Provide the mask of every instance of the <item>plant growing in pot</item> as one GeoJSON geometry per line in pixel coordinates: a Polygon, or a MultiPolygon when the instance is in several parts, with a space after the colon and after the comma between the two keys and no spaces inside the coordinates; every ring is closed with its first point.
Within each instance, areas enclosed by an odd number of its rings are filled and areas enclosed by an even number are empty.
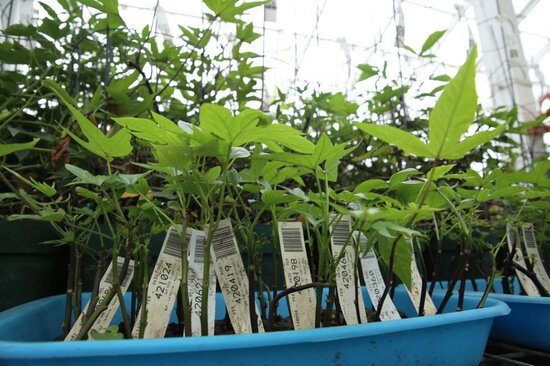
{"type": "MultiPolygon", "coordinates": [[[[87,141],[77,137],[77,142],[106,161],[107,175],[98,175],[70,166],[66,167],[78,178],[79,194],[93,204],[91,210],[111,223],[115,244],[110,252],[112,265],[99,282],[108,283],[104,296],[95,308],[90,302],[91,314],[81,324],[77,337],[86,337],[88,324],[110,312],[111,298],[124,307],[123,294],[132,259],[142,275],[141,314],[132,316],[132,311],[121,311],[125,337],[140,337],[160,323],[153,318],[161,313],[170,317],[171,308],[159,313],[151,310],[155,301],[167,293],[181,296],[181,315],[186,335],[192,335],[199,325],[201,335],[210,334],[211,272],[209,266],[214,266],[235,331],[241,333],[260,332],[262,325],[258,320],[252,290],[257,268],[243,267],[228,218],[247,209],[246,197],[239,186],[239,165],[253,170],[252,161],[264,161],[280,174],[287,174],[295,181],[309,173],[316,182],[316,191],[304,192],[290,188],[281,191],[256,180],[263,190],[259,210],[277,212],[278,217],[288,217],[300,213],[309,223],[306,232],[314,261],[318,267],[313,273],[327,288],[325,300],[319,287],[314,303],[316,324],[327,326],[340,311],[332,306],[338,297],[340,308],[345,304],[336,279],[344,263],[351,282],[351,308],[357,323],[362,323],[360,296],[367,298],[366,292],[359,295],[356,270],[362,241],[352,241],[350,213],[357,217],[354,225],[358,230],[377,232],[382,236],[389,228],[397,234],[387,249],[389,273],[401,265],[391,266],[402,246],[409,257],[405,264],[410,268],[410,251],[400,238],[416,233],[406,227],[433,210],[424,205],[426,198],[405,208],[397,202],[380,199],[380,215],[387,223],[377,224],[376,215],[366,210],[351,211],[347,206],[365,198],[335,191],[329,184],[338,177],[334,172],[340,158],[349,152],[345,143],[333,145],[328,136],[322,136],[315,146],[291,127],[269,122],[261,112],[245,110],[234,116],[226,109],[213,105],[202,105],[198,127],[184,124],[180,127],[155,112],[152,119],[114,118],[115,122],[124,128],[108,138],[96,128],[60,92],[60,97],[81,125],[87,141]],[[115,138],[129,144],[130,133],[150,149],[151,159],[145,164],[137,164],[155,173],[131,175],[120,174],[109,169],[112,156],[120,151],[115,138]],[[147,241],[135,240],[130,229],[150,221],[169,229],[162,252],[175,260],[158,259],[147,289],[147,241]],[[202,279],[197,282],[202,293],[197,298],[188,286],[193,265],[202,262],[202,279]],[[120,206],[125,194],[137,195],[137,206],[120,206]],[[147,181],[154,177],[162,182],[151,198],[147,181]],[[197,302],[200,309],[200,322],[193,321],[197,302]],[[151,287],[152,280],[167,280],[171,277],[170,286],[157,282],[151,287]],[[396,207],[384,207],[381,202],[394,203],[396,207]],[[123,254],[119,271],[119,254],[123,254]],[[190,219],[194,211],[198,219],[190,219]]],[[[297,362],[305,357],[313,362],[327,362],[335,358],[345,363],[358,363],[355,347],[373,341],[379,350],[396,343],[393,354],[400,354],[410,347],[410,337],[416,342],[426,342],[433,337],[418,329],[433,326],[441,331],[441,322],[452,322],[438,338],[449,339],[453,336],[470,339],[470,332],[485,334],[493,316],[506,311],[505,307],[491,302],[491,307],[471,312],[464,311],[467,321],[456,313],[419,319],[271,334],[254,334],[238,336],[190,337],[168,340],[93,342],[78,343],[79,355],[72,353],[74,343],[37,343],[25,356],[28,361],[45,362],[46,352],[64,349],[71,353],[64,361],[57,359],[51,362],[69,362],[75,356],[90,362],[149,362],[153,360],[178,361],[185,354],[186,361],[202,361],[231,363],[238,355],[240,363],[256,364],[261,354],[271,360],[271,355],[284,351],[290,362],[297,362]],[[317,347],[305,350],[303,344],[314,342],[317,347]],[[106,360],[111,354],[119,354],[122,358],[106,360]],[[335,340],[332,347],[326,347],[326,339],[335,340]]],[[[465,346],[477,350],[467,362],[476,363],[484,346],[482,341],[453,348],[452,359],[459,359],[465,346]]],[[[408,353],[408,360],[442,362],[450,355],[429,356],[414,351],[408,353]]],[[[472,55],[455,80],[473,78],[472,55]]],[[[3,359],[14,360],[22,355],[7,349],[9,341],[1,345],[3,359]]],[[[435,165],[420,194],[427,197],[437,169],[435,165]]],[[[3,339],[13,329],[11,319],[0,328],[3,339]]],[[[407,308],[406,295],[397,289],[395,297],[407,308]]],[[[44,306],[59,304],[59,300],[50,299],[37,305],[44,311],[44,306]]],[[[389,357],[388,352],[372,350],[372,357],[389,357]]],[[[247,241],[250,256],[256,250],[249,234],[247,241]]],[[[452,95],[457,90],[452,81],[447,88],[452,95]]],[[[21,339],[21,333],[15,332],[11,339],[21,339]]],[[[491,138],[488,133],[475,141],[491,138]]],[[[466,299],[469,309],[476,305],[466,299]]],[[[27,307],[33,315],[34,304],[27,307]]],[[[286,306],[279,306],[283,315],[286,306]]],[[[23,310],[13,309],[12,315],[23,310]]],[[[442,100],[450,97],[444,92],[442,100]]],[[[257,213],[252,222],[262,215],[257,213]]],[[[243,227],[245,234],[251,229],[243,227]]],[[[392,286],[388,281],[386,291],[392,286]]]]}
{"type": "MultiPolygon", "coordinates": [[[[548,276],[542,264],[542,259],[537,248],[534,228],[538,225],[542,228],[547,219],[543,213],[546,206],[548,179],[543,175],[549,165],[545,162],[538,162],[530,172],[505,172],[495,170],[482,179],[484,183],[476,196],[481,201],[493,200],[493,206],[499,204],[502,216],[494,221],[494,230],[502,235],[501,246],[506,247],[500,253],[491,255],[491,276],[499,275],[493,286],[483,295],[506,302],[513,310],[512,314],[496,321],[492,329],[491,337],[497,340],[543,350],[549,350],[550,346],[543,335],[545,330],[541,325],[547,317],[547,312],[550,301],[548,297],[548,276]]],[[[466,289],[475,293],[486,284],[486,278],[480,278],[467,284],[466,289]]],[[[544,233],[540,233],[539,238],[544,238],[544,233]]],[[[481,179],[472,175],[470,179],[481,179]]],[[[442,282],[444,289],[448,283],[442,282]]],[[[465,196],[472,196],[467,191],[465,196]]]]}

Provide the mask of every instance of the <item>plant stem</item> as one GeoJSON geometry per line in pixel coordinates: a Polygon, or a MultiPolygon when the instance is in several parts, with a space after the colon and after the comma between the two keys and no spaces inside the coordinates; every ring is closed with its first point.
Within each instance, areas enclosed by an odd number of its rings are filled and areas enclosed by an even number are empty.
{"type": "MultiPolygon", "coordinates": [[[[379,319],[383,304],[388,294],[389,288],[393,286],[394,283],[392,274],[393,274],[394,263],[396,254],[397,245],[399,241],[403,236],[401,232],[394,241],[393,241],[390,254],[388,266],[385,281],[385,289],[381,297],[380,297],[378,306],[376,312],[375,318],[379,319]]],[[[429,175],[427,180],[424,184],[421,190],[419,198],[418,209],[419,211],[421,209],[425,201],[430,190],[430,185],[432,184],[435,172],[435,169],[439,163],[439,159],[435,158],[433,163],[432,168],[429,175]]],[[[409,218],[404,226],[409,227],[413,224],[418,214],[418,210],[409,218]]]]}
{"type": "Polygon", "coordinates": [[[267,324],[266,329],[268,331],[272,331],[274,318],[278,304],[280,299],[289,295],[293,293],[311,288],[317,288],[317,292],[321,288],[327,284],[316,282],[312,282],[312,283],[291,287],[281,291],[273,298],[269,306],[269,315],[267,324]]]}

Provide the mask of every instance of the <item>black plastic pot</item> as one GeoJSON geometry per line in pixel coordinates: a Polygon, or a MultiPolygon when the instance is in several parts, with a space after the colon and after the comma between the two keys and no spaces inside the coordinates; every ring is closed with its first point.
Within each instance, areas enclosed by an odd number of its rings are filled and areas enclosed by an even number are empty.
{"type": "Polygon", "coordinates": [[[12,221],[0,220],[0,232],[2,237],[0,241],[0,311],[37,299],[65,292],[67,280],[68,246],[56,246],[49,244],[41,244],[42,242],[56,239],[57,235],[47,223],[32,221],[12,221]]]}

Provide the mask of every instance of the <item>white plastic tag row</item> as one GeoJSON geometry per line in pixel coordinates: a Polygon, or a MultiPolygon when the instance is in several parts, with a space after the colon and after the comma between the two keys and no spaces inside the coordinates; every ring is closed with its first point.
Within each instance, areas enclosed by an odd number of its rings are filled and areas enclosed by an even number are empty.
{"type": "MultiPolygon", "coordinates": [[[[373,249],[370,249],[367,253],[361,260],[361,265],[363,273],[363,277],[366,285],[369,296],[373,305],[374,309],[378,308],[380,299],[385,289],[385,283],[379,267],[378,261],[373,249]]],[[[401,318],[391,298],[387,296],[384,301],[380,314],[380,321],[390,320],[401,319],[401,318]]],[[[367,238],[363,233],[354,230],[354,238],[359,242],[361,246],[366,246],[367,238]]]]}
{"type": "Polygon", "coordinates": [[[366,312],[356,266],[356,258],[351,231],[351,218],[348,214],[340,217],[333,217],[333,222],[331,226],[331,235],[332,253],[334,258],[340,258],[337,264],[335,273],[336,277],[336,285],[340,306],[345,320],[348,325],[358,324],[367,322],[366,312]],[[344,251],[343,255],[341,256],[342,251],[344,251]]]}
{"type": "MultiPolygon", "coordinates": [[[[163,338],[172,313],[181,280],[181,268],[182,240],[174,227],[170,227],[166,236],[149,282],[147,293],[147,306],[146,325],[143,334],[143,338],[163,338]]],[[[140,309],[137,316],[137,320],[132,331],[132,336],[138,339],[140,332],[140,322],[142,309],[140,309]]],[[[190,241],[190,234],[186,233],[186,240],[190,241]]]]}
{"type": "Polygon", "coordinates": [[[550,293],[550,278],[547,273],[543,265],[541,257],[537,247],[534,231],[533,225],[529,223],[524,223],[522,227],[523,235],[525,243],[527,255],[531,258],[531,262],[535,273],[540,282],[546,291],[550,293]]]}
{"type": "MultiPolygon", "coordinates": [[[[230,219],[226,219],[219,222],[218,226],[211,239],[211,253],[215,271],[217,276],[232,325],[236,334],[246,334],[252,332],[251,323],[249,313],[249,291],[248,280],[245,269],[237,244],[233,231],[230,219]]],[[[256,305],[257,324],[259,332],[264,332],[263,324],[256,305]]],[[[204,231],[209,232],[208,226],[204,231]]]]}
{"type": "MultiPolygon", "coordinates": [[[[90,330],[94,330],[101,332],[108,328],[120,304],[116,295],[115,295],[110,302],[107,307],[99,316],[94,323],[90,330]]],[[[112,262],[109,265],[102,278],[99,285],[99,298],[96,307],[99,306],[107,294],[111,289],[113,283],[112,262]]],[[[84,323],[84,318],[89,306],[89,301],[64,340],[67,341],[71,341],[76,339],[84,323]]],[[[120,286],[123,296],[129,288],[134,272],[134,264],[133,260],[130,260],[126,274],[120,286]]],[[[117,257],[117,274],[119,275],[124,263],[124,257],[117,257]]]]}
{"type": "MultiPolygon", "coordinates": [[[[515,251],[513,259],[513,262],[518,264],[524,268],[527,268],[521,244],[519,240],[519,235],[516,228],[511,225],[512,224],[507,224],[507,242],[510,253],[513,251],[515,244],[515,251]]],[[[522,272],[516,269],[515,271],[519,281],[524,290],[527,295],[532,296],[540,296],[539,292],[532,280],[522,272]]]]}
{"type": "MultiPolygon", "coordinates": [[[[190,229],[190,244],[189,249],[190,253],[188,279],[189,296],[191,303],[191,332],[192,336],[201,336],[201,320],[200,320],[202,309],[203,275],[204,267],[204,252],[206,236],[204,231],[190,229]]],[[[214,335],[215,325],[216,283],[216,278],[212,258],[210,258],[208,292],[208,335],[214,335]]]]}
{"type": "MultiPolygon", "coordinates": [[[[416,260],[414,246],[411,238],[407,239],[407,241],[411,246],[411,289],[407,289],[409,296],[412,301],[417,313],[419,313],[421,296],[422,284],[422,279],[418,267],[416,260]]],[[[436,314],[437,310],[429,294],[427,292],[425,295],[424,311],[424,315],[432,315],[436,314]]]]}
{"type": "MultiPolygon", "coordinates": [[[[288,288],[304,285],[312,282],[311,274],[304,241],[302,224],[299,222],[278,222],[278,232],[286,286],[288,288]]],[[[315,324],[315,304],[316,304],[314,288],[304,290],[292,293],[287,297],[290,308],[292,321],[295,329],[305,329],[314,328],[315,324]]]]}

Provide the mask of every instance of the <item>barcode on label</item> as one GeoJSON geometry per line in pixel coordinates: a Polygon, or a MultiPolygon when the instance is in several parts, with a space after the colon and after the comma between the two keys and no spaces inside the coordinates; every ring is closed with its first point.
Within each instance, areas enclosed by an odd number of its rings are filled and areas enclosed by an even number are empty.
{"type": "Polygon", "coordinates": [[[349,222],[346,220],[342,219],[334,225],[333,224],[332,233],[333,244],[336,245],[342,246],[346,244],[350,237],[350,231],[349,222]]]}
{"type": "Polygon", "coordinates": [[[218,228],[213,235],[211,244],[217,259],[224,258],[238,253],[236,250],[229,225],[224,227],[218,228]]]}
{"type": "MultiPolygon", "coordinates": [[[[125,287],[132,278],[132,276],[127,275],[130,271],[132,267],[132,266],[129,262],[128,266],[127,273],[120,287],[125,287]]],[[[113,285],[113,280],[114,280],[112,271],[109,271],[109,272],[105,280],[105,283],[113,285]]],[[[120,276],[121,270],[122,272],[123,262],[117,262],[117,275],[120,276]]]]}
{"type": "Polygon", "coordinates": [[[536,248],[536,241],[532,225],[526,225],[523,227],[524,237],[525,243],[527,247],[532,248],[536,248]]]}
{"type": "Polygon", "coordinates": [[[205,236],[203,235],[197,235],[195,244],[194,261],[196,263],[204,263],[204,254],[205,240],[205,236]]]}
{"type": "MultiPolygon", "coordinates": [[[[182,244],[181,239],[176,230],[172,229],[168,231],[166,242],[163,253],[179,258],[181,258],[182,244]]],[[[185,239],[188,243],[190,239],[190,234],[187,234],[185,239]]]]}
{"type": "Polygon", "coordinates": [[[300,228],[282,228],[281,231],[282,236],[283,248],[285,252],[303,252],[302,241],[302,237],[300,228]]]}

